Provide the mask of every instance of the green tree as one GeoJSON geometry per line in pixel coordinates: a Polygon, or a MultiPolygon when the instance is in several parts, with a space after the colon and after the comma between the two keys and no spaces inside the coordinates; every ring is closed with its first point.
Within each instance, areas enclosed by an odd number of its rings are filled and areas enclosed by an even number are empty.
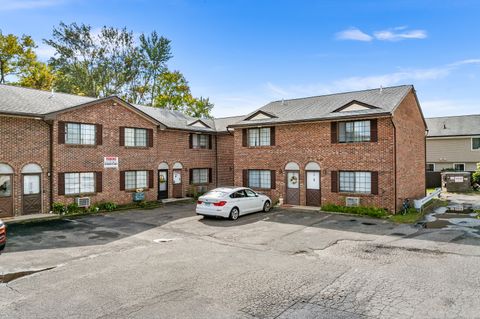
{"type": "Polygon", "coordinates": [[[477,163],[476,171],[472,173],[472,181],[473,183],[477,183],[480,184],[480,163],[477,163]]]}
{"type": "Polygon", "coordinates": [[[170,40],[163,37],[159,37],[156,31],[153,31],[150,36],[146,36],[142,33],[139,38],[140,42],[139,50],[142,58],[142,65],[143,69],[142,84],[139,88],[139,98],[137,102],[150,105],[153,105],[157,86],[157,82],[159,74],[166,70],[166,63],[172,58],[170,40]],[[149,93],[148,97],[145,95],[149,93]]]}
{"type": "Polygon", "coordinates": [[[42,62],[34,61],[29,66],[24,68],[19,76],[19,80],[16,84],[21,86],[28,87],[45,90],[50,90],[53,86],[55,76],[49,66],[42,62]]]}
{"type": "Polygon", "coordinates": [[[201,97],[197,99],[192,96],[188,82],[183,75],[178,71],[170,71],[166,70],[158,75],[158,85],[155,94],[153,106],[180,111],[188,115],[195,117],[211,118],[211,114],[210,113],[214,105],[206,98],[201,97]]]}
{"type": "Polygon", "coordinates": [[[36,56],[33,50],[35,46],[33,39],[29,36],[24,35],[20,38],[12,34],[3,35],[0,30],[0,83],[6,83],[6,78],[10,75],[17,76],[24,68],[28,67],[36,60],[36,56]]]}

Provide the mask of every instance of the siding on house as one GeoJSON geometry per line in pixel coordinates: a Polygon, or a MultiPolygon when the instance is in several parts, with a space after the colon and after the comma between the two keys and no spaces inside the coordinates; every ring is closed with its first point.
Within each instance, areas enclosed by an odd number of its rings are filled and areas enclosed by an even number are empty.
{"type": "Polygon", "coordinates": [[[452,168],[454,163],[464,163],[469,167],[464,168],[469,171],[474,170],[476,163],[480,162],[480,150],[472,150],[471,141],[471,137],[453,137],[449,138],[427,138],[427,162],[436,164],[436,170],[439,171],[444,168],[452,168]]]}

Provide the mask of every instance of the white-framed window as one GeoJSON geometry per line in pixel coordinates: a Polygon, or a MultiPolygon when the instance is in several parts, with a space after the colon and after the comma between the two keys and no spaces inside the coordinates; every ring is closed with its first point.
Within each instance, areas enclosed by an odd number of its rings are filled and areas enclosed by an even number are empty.
{"type": "Polygon", "coordinates": [[[147,131],[146,129],[138,128],[125,128],[124,134],[125,142],[125,146],[136,147],[146,147],[147,145],[147,131]]]}
{"type": "Polygon", "coordinates": [[[361,172],[339,171],[339,178],[340,182],[339,185],[339,191],[341,192],[371,194],[371,172],[361,172]]]}
{"type": "Polygon", "coordinates": [[[271,187],[271,171],[269,170],[248,170],[248,186],[252,188],[270,189],[271,187]]]}
{"type": "Polygon", "coordinates": [[[74,123],[65,123],[65,144],[90,145],[96,145],[96,125],[92,124],[74,123]]]}
{"type": "Polygon", "coordinates": [[[65,183],[65,195],[75,195],[93,193],[95,192],[95,172],[86,172],[82,173],[64,173],[65,183]]]}
{"type": "Polygon", "coordinates": [[[453,165],[453,169],[456,171],[465,171],[465,164],[463,163],[454,163],[453,165]]]}
{"type": "Polygon", "coordinates": [[[368,120],[365,121],[340,122],[339,123],[339,136],[338,141],[341,143],[364,142],[371,141],[371,122],[368,120]]]}
{"type": "Polygon", "coordinates": [[[125,174],[125,188],[126,190],[130,190],[142,188],[142,189],[147,188],[148,188],[148,184],[147,180],[148,172],[146,171],[126,171],[125,174]]]}
{"type": "Polygon", "coordinates": [[[471,138],[471,149],[474,150],[480,150],[480,137],[475,137],[471,138]]]}
{"type": "Polygon", "coordinates": [[[200,169],[192,169],[192,184],[205,184],[209,182],[209,169],[207,168],[202,168],[200,169]]]}
{"type": "Polygon", "coordinates": [[[248,146],[270,146],[271,144],[271,128],[267,127],[269,128],[258,128],[248,129],[248,146]]]}
{"type": "Polygon", "coordinates": [[[206,149],[210,148],[209,141],[209,135],[205,134],[193,134],[192,137],[192,147],[195,149],[206,149]]]}
{"type": "Polygon", "coordinates": [[[426,163],[426,171],[431,172],[435,171],[435,164],[433,163],[426,163]]]}

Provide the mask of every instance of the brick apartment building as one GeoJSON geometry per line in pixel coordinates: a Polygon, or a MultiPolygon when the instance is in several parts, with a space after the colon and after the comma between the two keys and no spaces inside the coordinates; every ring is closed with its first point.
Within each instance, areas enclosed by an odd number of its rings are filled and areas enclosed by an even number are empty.
{"type": "Polygon", "coordinates": [[[196,119],[177,112],[130,104],[116,97],[98,99],[4,85],[0,86],[0,217],[49,211],[53,202],[71,203],[81,196],[89,197],[92,203],[111,201],[119,204],[131,202],[136,189],[143,189],[147,201],[187,195],[194,188],[200,191],[223,185],[246,185],[269,194],[275,199],[282,198],[285,203],[318,206],[325,203],[345,204],[345,197],[360,198],[360,205],[384,207],[393,212],[400,208],[403,198],[423,197],[425,190],[425,123],[412,85],[273,102],[247,116],[212,119],[196,119]]]}
{"type": "Polygon", "coordinates": [[[260,190],[276,199],[282,199],[284,204],[317,206],[327,203],[346,205],[346,201],[359,201],[361,206],[372,206],[385,208],[392,212],[399,210],[405,198],[416,198],[425,196],[425,141],[426,125],[413,86],[399,86],[387,88],[344,93],[272,102],[252,113],[234,124],[235,154],[234,158],[235,184],[247,186],[260,190]]]}
{"type": "Polygon", "coordinates": [[[143,189],[147,201],[187,195],[194,187],[198,190],[206,190],[221,184],[233,185],[233,135],[227,131],[227,125],[239,119],[235,117],[211,120],[191,118],[178,112],[130,104],[116,97],[98,99],[36,90],[5,85],[0,86],[0,217],[49,211],[53,202],[73,203],[76,197],[88,196],[92,203],[110,201],[121,204],[131,202],[133,194],[138,189],[143,189]]]}

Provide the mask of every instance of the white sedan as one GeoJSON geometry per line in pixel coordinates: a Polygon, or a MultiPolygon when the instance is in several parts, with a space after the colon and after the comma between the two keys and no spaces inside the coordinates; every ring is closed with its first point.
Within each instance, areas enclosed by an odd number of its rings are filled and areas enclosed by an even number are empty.
{"type": "Polygon", "coordinates": [[[271,209],[272,201],[268,196],[261,194],[255,192],[249,188],[243,187],[223,187],[214,189],[199,197],[196,208],[196,212],[198,215],[211,216],[218,216],[235,220],[241,215],[262,211],[267,212],[271,209]]]}

